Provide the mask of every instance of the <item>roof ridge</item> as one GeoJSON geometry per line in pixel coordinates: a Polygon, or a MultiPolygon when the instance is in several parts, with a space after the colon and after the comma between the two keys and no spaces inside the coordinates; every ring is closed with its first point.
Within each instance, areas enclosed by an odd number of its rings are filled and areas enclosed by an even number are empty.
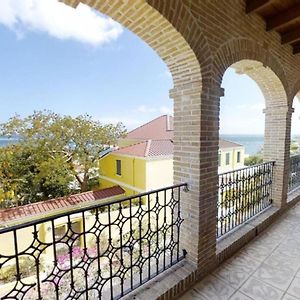
{"type": "Polygon", "coordinates": [[[143,127],[155,121],[156,120],[161,118],[164,117],[168,116],[168,114],[164,114],[164,115],[159,116],[154,119],[150,120],[150,121],[139,126],[127,133],[128,134],[129,134],[137,130],[138,129],[143,127]]]}
{"type": "Polygon", "coordinates": [[[230,140],[219,137],[219,141],[223,140],[223,141],[232,143],[236,145],[244,147],[244,145],[238,143],[230,140]]]}
{"type": "Polygon", "coordinates": [[[113,152],[117,152],[115,151],[121,150],[135,146],[141,144],[145,143],[149,140],[145,139],[142,139],[144,140],[140,140],[139,142],[132,144],[126,146],[120,147],[119,148],[112,151],[113,152]]]}

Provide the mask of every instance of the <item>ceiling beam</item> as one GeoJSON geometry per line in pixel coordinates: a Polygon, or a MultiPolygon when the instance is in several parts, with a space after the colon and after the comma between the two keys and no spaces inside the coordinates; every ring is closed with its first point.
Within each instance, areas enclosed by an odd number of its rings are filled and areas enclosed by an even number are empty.
{"type": "Polygon", "coordinates": [[[295,42],[299,40],[300,40],[300,28],[296,28],[296,29],[281,34],[281,40],[282,44],[291,43],[295,42]]]}
{"type": "Polygon", "coordinates": [[[249,13],[254,12],[258,10],[264,6],[269,3],[270,0],[247,0],[246,3],[246,13],[249,13]]]}
{"type": "Polygon", "coordinates": [[[299,54],[300,52],[300,43],[296,43],[298,44],[293,45],[293,54],[299,54]]]}
{"type": "Polygon", "coordinates": [[[269,30],[273,30],[285,25],[296,19],[300,18],[300,4],[298,4],[294,6],[269,18],[268,18],[266,23],[267,23],[266,29],[269,31],[269,30]]]}

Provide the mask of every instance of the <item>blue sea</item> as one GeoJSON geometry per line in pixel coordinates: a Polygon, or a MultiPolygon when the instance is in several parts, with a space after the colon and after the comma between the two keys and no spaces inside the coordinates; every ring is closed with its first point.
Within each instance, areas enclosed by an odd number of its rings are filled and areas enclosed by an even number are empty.
{"type": "MultiPolygon", "coordinates": [[[[252,155],[256,154],[262,150],[264,142],[264,136],[262,135],[236,135],[225,134],[221,135],[222,138],[242,145],[245,146],[245,150],[246,154],[252,155]]],[[[299,143],[300,137],[298,136],[293,136],[291,140],[296,141],[299,143]]]]}
{"type": "Polygon", "coordinates": [[[4,136],[0,136],[0,147],[1,147],[5,146],[9,144],[13,144],[18,142],[18,138],[14,137],[9,138],[4,136]]]}
{"type": "Polygon", "coordinates": [[[236,135],[225,134],[221,135],[221,139],[222,138],[229,141],[235,142],[244,146],[245,146],[245,150],[246,154],[253,155],[261,151],[264,143],[264,136],[262,135],[236,135]]]}
{"type": "MultiPolygon", "coordinates": [[[[264,136],[262,135],[236,135],[224,134],[220,136],[224,139],[241,144],[246,147],[245,148],[246,154],[252,155],[257,153],[262,149],[264,142],[264,136]]],[[[11,143],[15,143],[18,142],[18,138],[14,137],[15,138],[2,137],[0,135],[0,147],[2,147],[11,143]]],[[[292,140],[300,140],[299,136],[295,136],[292,140]]]]}

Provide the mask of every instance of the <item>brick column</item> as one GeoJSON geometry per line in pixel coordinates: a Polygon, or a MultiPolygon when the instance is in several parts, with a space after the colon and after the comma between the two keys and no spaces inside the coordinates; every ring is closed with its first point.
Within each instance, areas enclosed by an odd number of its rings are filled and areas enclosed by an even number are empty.
{"type": "Polygon", "coordinates": [[[289,175],[290,140],[291,128],[291,122],[292,110],[287,106],[283,105],[281,106],[274,106],[268,107],[264,110],[265,116],[265,131],[264,154],[264,161],[269,161],[273,160],[276,161],[274,169],[274,178],[272,188],[274,205],[278,207],[284,207],[287,202],[287,195],[289,175]]]}
{"type": "Polygon", "coordinates": [[[216,241],[217,189],[218,177],[217,173],[218,167],[219,114],[219,103],[220,91],[213,96],[212,89],[206,88],[207,92],[201,91],[201,81],[191,83],[182,85],[170,91],[170,97],[174,99],[174,179],[175,183],[180,183],[187,182],[189,185],[189,192],[182,195],[182,202],[181,207],[184,220],[181,233],[181,244],[187,251],[187,259],[191,262],[197,265],[200,276],[208,271],[214,266],[216,258],[216,241]]]}

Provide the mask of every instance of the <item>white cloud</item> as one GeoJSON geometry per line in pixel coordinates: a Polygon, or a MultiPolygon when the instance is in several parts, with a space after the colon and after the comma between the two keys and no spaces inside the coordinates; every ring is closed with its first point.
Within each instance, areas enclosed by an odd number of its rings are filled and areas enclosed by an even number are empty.
{"type": "Polygon", "coordinates": [[[166,69],[163,75],[168,78],[172,78],[172,76],[171,72],[167,69],[167,71],[166,69]]]}
{"type": "Polygon", "coordinates": [[[138,107],[135,111],[141,113],[152,113],[156,111],[156,109],[152,107],[149,107],[145,105],[142,105],[138,107]]]}
{"type": "Polygon", "coordinates": [[[263,110],[265,107],[266,106],[262,103],[256,103],[258,104],[254,104],[249,107],[250,110],[255,111],[263,111],[263,110]]]}
{"type": "Polygon", "coordinates": [[[169,115],[173,114],[173,110],[170,108],[166,106],[161,106],[159,109],[159,111],[163,114],[169,114],[169,115]]]}
{"type": "Polygon", "coordinates": [[[172,108],[166,106],[154,107],[150,107],[145,105],[141,105],[136,109],[135,108],[134,112],[141,113],[149,114],[150,113],[154,113],[169,114],[173,114],[173,112],[172,108]]]}
{"type": "Polygon", "coordinates": [[[71,39],[94,45],[100,45],[117,39],[123,31],[122,26],[111,19],[103,16],[97,13],[88,6],[81,4],[75,9],[68,6],[55,0],[0,0],[0,24],[2,24],[10,29],[15,31],[18,37],[24,35],[26,31],[43,31],[56,38],[61,39],[71,39]]]}
{"type": "Polygon", "coordinates": [[[101,117],[97,118],[101,123],[106,124],[116,124],[120,122],[122,122],[128,130],[131,130],[149,121],[150,120],[142,119],[137,119],[136,116],[131,117],[133,118],[127,117],[101,117]]]}
{"type": "Polygon", "coordinates": [[[170,71],[168,70],[170,69],[165,69],[165,71],[159,74],[159,78],[168,79],[172,79],[172,75],[170,71]]]}

